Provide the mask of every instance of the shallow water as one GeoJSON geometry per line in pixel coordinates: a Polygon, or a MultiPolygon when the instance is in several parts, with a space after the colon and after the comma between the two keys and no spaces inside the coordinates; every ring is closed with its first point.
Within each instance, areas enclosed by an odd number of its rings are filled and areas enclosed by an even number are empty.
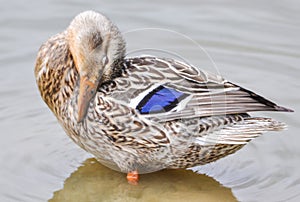
{"type": "Polygon", "coordinates": [[[122,173],[116,172],[100,164],[94,159],[88,159],[69,177],[66,180],[63,189],[55,192],[53,198],[48,202],[69,201],[74,201],[75,198],[78,201],[140,201],[158,201],[159,199],[163,199],[163,201],[181,201],[185,198],[185,201],[197,201],[200,199],[207,202],[214,201],[236,201],[229,188],[225,188],[211,178],[204,175],[197,175],[191,171],[183,170],[164,170],[145,175],[142,175],[138,186],[129,185],[125,179],[126,175],[122,173]]]}
{"type": "Polygon", "coordinates": [[[180,197],[192,200],[215,201],[233,200],[244,201],[300,201],[300,171],[299,122],[300,98],[299,94],[300,58],[300,5],[299,1],[210,1],[187,0],[184,4],[179,1],[153,1],[149,3],[138,1],[106,1],[101,2],[85,1],[31,1],[25,4],[15,1],[1,2],[0,15],[1,30],[0,35],[0,126],[1,130],[0,153],[0,201],[45,201],[53,197],[53,201],[80,201],[89,193],[90,201],[97,201],[97,190],[102,193],[100,200],[119,200],[123,199],[156,201],[180,197]],[[221,74],[227,79],[263,95],[281,105],[294,109],[296,113],[256,113],[256,115],[271,116],[290,125],[287,131],[268,133],[254,140],[237,153],[210,165],[194,168],[198,173],[205,173],[214,178],[185,171],[164,171],[142,176],[141,186],[136,188],[127,186],[124,175],[107,169],[86,159],[91,157],[69,140],[41,99],[36,88],[33,71],[36,54],[39,47],[48,37],[63,30],[77,13],[89,9],[95,9],[108,15],[120,28],[124,33],[130,55],[143,53],[150,54],[167,54],[185,60],[206,70],[221,74]],[[228,188],[221,187],[213,178],[221,184],[228,188]]]}

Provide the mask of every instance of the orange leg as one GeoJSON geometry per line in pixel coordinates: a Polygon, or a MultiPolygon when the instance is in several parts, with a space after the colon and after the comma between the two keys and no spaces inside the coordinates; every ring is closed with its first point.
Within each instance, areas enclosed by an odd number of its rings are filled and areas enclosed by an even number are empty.
{"type": "Polygon", "coordinates": [[[128,183],[133,185],[137,185],[138,183],[139,178],[138,171],[132,171],[128,173],[127,176],[128,183]]]}

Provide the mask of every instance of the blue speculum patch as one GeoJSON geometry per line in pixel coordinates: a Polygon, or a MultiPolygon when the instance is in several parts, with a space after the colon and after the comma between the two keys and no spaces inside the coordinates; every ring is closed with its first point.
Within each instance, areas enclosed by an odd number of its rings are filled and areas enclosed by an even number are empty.
{"type": "Polygon", "coordinates": [[[170,111],[178,105],[178,103],[188,96],[188,94],[183,93],[174,89],[165,87],[163,86],[159,86],[152,91],[143,98],[139,103],[136,108],[138,109],[141,114],[148,114],[166,112],[170,111]]]}

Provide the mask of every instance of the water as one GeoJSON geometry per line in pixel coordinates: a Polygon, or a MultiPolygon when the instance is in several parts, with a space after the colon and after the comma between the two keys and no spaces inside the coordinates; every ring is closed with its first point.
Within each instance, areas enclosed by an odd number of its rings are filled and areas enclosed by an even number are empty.
{"type": "Polygon", "coordinates": [[[133,1],[114,2],[110,1],[101,2],[87,1],[31,1],[26,2],[8,1],[1,1],[0,16],[1,29],[0,34],[0,126],[1,130],[0,153],[0,201],[45,201],[53,198],[52,201],[108,200],[140,200],[149,201],[182,199],[212,201],[253,201],[300,201],[300,195],[300,151],[299,120],[300,101],[298,76],[300,76],[300,5],[299,1],[207,1],[154,1],[149,2],[133,1]],[[296,113],[255,113],[258,115],[271,116],[290,125],[287,131],[276,133],[268,133],[254,140],[237,153],[210,165],[194,168],[198,173],[205,173],[213,178],[186,171],[165,171],[143,176],[139,188],[133,188],[128,186],[124,175],[107,169],[90,159],[91,156],[80,149],[69,140],[39,96],[33,73],[35,59],[38,48],[48,37],[63,30],[76,14],[87,9],[94,9],[102,12],[109,16],[125,34],[129,51],[135,53],[143,48],[145,52],[162,52],[163,50],[209,71],[218,72],[228,79],[263,95],[284,106],[294,109],[296,113]],[[196,43],[200,44],[212,57],[213,63],[206,54],[196,43]],[[146,30],[143,28],[160,28],[146,30]]]}

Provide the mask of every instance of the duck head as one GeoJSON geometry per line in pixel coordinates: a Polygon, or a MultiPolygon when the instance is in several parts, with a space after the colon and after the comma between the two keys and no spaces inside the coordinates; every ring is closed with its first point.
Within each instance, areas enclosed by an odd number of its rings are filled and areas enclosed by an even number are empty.
{"type": "Polygon", "coordinates": [[[89,106],[97,91],[97,87],[102,83],[111,79],[114,72],[114,63],[124,58],[125,52],[125,42],[119,30],[108,18],[101,14],[93,11],[87,11],[82,13],[81,13],[74,18],[67,29],[67,39],[69,46],[75,65],[77,71],[79,75],[79,91],[77,103],[78,107],[78,112],[77,121],[82,122],[86,115],[89,106]]]}

